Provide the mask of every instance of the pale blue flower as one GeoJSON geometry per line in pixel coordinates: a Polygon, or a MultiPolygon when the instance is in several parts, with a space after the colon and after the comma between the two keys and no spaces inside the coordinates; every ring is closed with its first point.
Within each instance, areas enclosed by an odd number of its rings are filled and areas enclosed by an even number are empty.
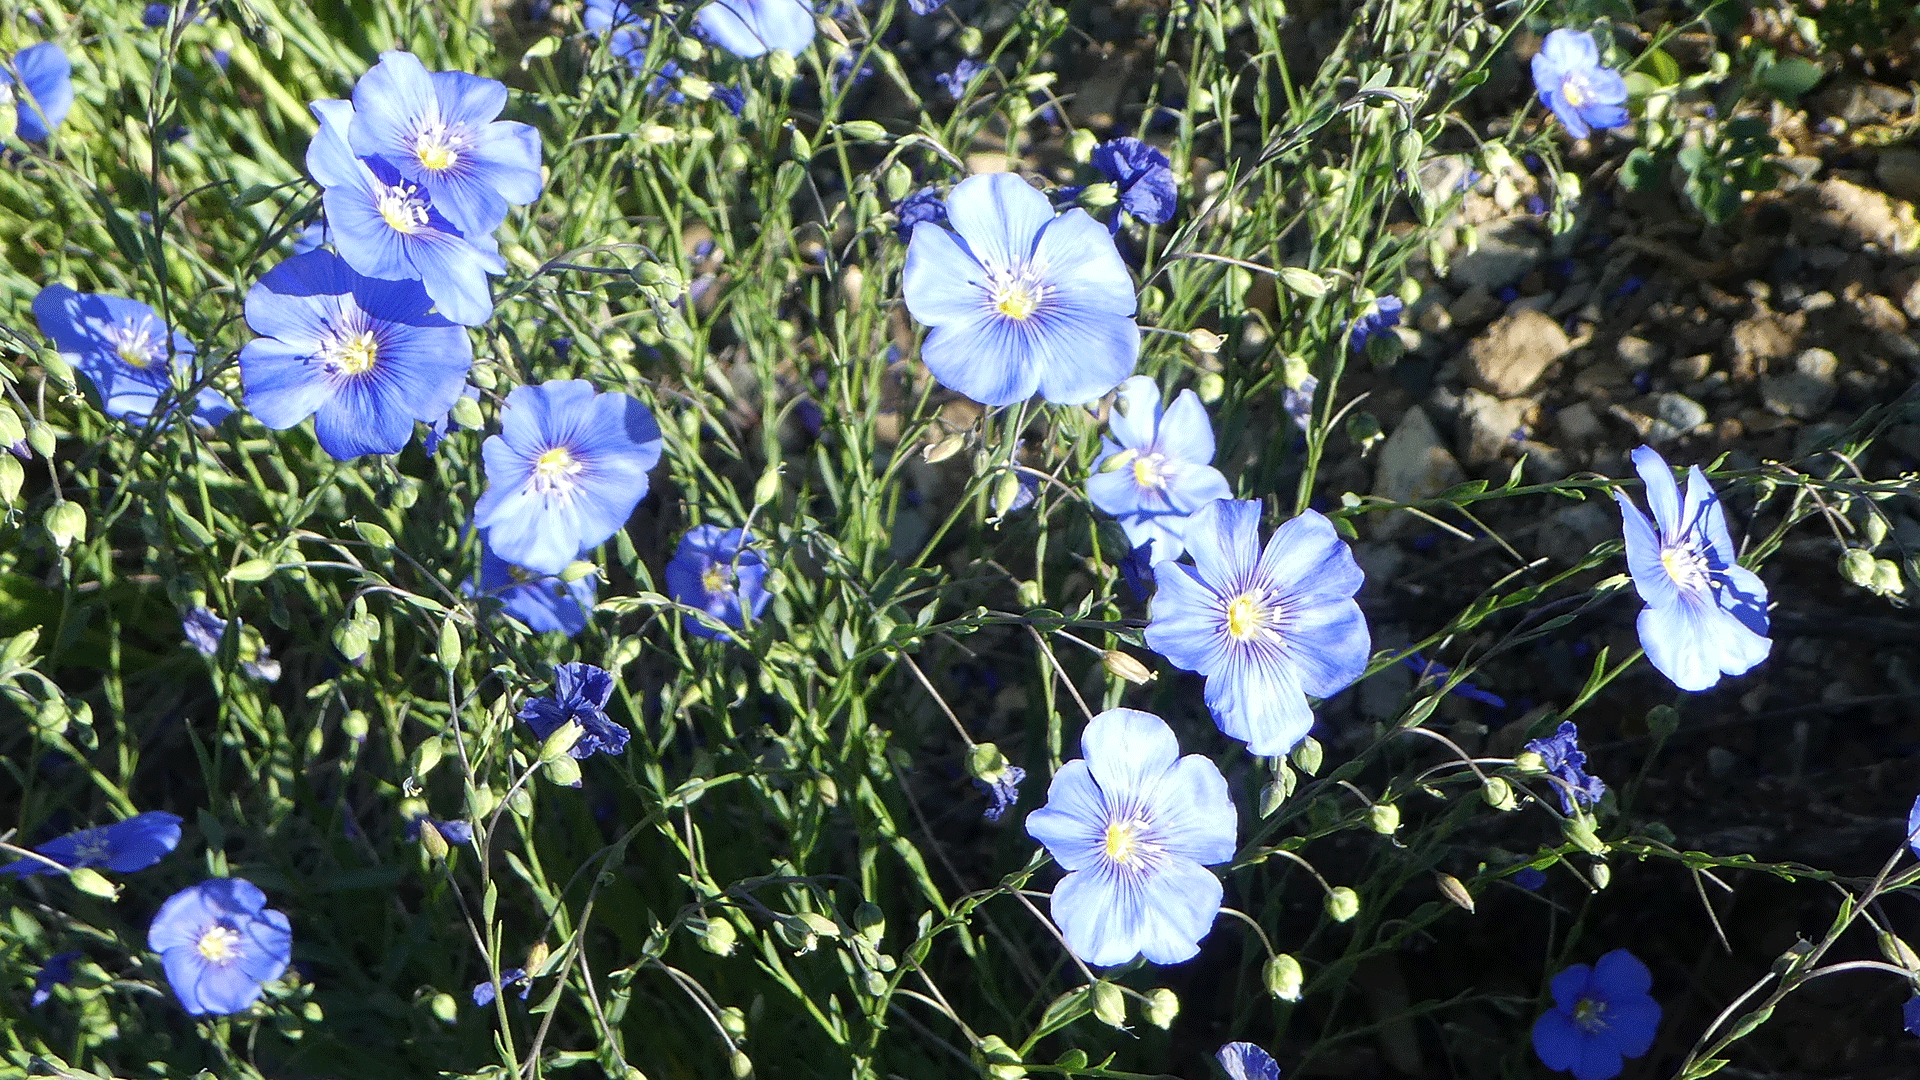
{"type": "Polygon", "coordinates": [[[1286,754],[1308,734],[1314,719],[1307,696],[1326,698],[1350,685],[1365,672],[1372,645],[1366,622],[1354,598],[1364,578],[1349,548],[1325,517],[1310,509],[1278,527],[1262,549],[1259,540],[1261,505],[1256,501],[1218,500],[1199,509],[1188,520],[1184,539],[1194,564],[1174,562],[1156,565],[1156,585],[1145,642],[1176,666],[1206,676],[1205,702],[1224,734],[1248,743],[1251,753],[1268,757],[1286,754]]]}
{"type": "Polygon", "coordinates": [[[696,26],[714,42],[740,58],[756,58],[776,48],[797,55],[805,50],[815,35],[816,25],[811,8],[799,0],[712,0],[695,13],[696,26]]]}
{"type": "Polygon", "coordinates": [[[16,119],[16,133],[23,141],[44,142],[64,120],[75,100],[71,76],[71,63],[59,46],[50,42],[41,42],[22,49],[11,59],[11,70],[0,64],[0,88],[12,87],[16,119]]]}
{"type": "Polygon", "coordinates": [[[1587,138],[1591,130],[1623,127],[1629,122],[1627,85],[1620,73],[1600,65],[1598,48],[1590,33],[1561,28],[1549,32],[1531,62],[1532,74],[1541,101],[1559,118],[1574,138],[1587,138]]]}
{"type": "MultiPolygon", "coordinates": [[[[161,397],[173,390],[175,374],[187,379],[195,375],[195,346],[178,330],[172,332],[154,309],[141,302],[105,294],[79,293],[61,284],[43,287],[31,305],[41,329],[71,367],[87,378],[100,396],[102,411],[110,417],[144,420],[153,415],[161,397]]],[[[230,400],[209,386],[192,398],[189,411],[202,422],[214,426],[234,411],[230,400]]]]}
{"type": "Polygon", "coordinates": [[[152,866],[175,848],[180,840],[182,819],[176,815],[160,811],[151,811],[107,825],[75,831],[38,845],[32,849],[45,859],[20,858],[0,867],[0,876],[60,875],[61,869],[98,868],[119,873],[132,873],[152,866]]]}
{"type": "MultiPolygon", "coordinates": [[[[772,597],[765,587],[767,569],[764,556],[751,546],[754,539],[742,529],[723,529],[716,524],[693,526],[681,539],[664,572],[668,595],[677,603],[702,610],[712,619],[733,629],[744,629],[748,616],[758,620],[772,597]]],[[[682,624],[687,633],[707,639],[720,639],[732,636],[696,617],[682,613],[682,624]]]]}
{"type": "Polygon", "coordinates": [[[1690,469],[1684,503],[1669,466],[1655,450],[1643,445],[1632,453],[1632,460],[1645,485],[1653,523],[1620,490],[1613,493],[1622,510],[1627,562],[1637,591],[1646,605],[1637,618],[1638,636],[1650,662],[1682,690],[1699,691],[1712,687],[1725,675],[1741,675],[1765,659],[1770,651],[1767,588],[1755,574],[1739,565],[1721,504],[1698,465],[1690,469]]]}
{"type": "Polygon", "coordinates": [[[924,221],[914,227],[903,278],[903,298],[914,317],[931,328],[922,347],[922,361],[940,383],[987,406],[1003,406],[1028,399],[1036,392],[1054,404],[1083,404],[1101,397],[1133,371],[1140,344],[1133,283],[1108,231],[1078,207],[1056,216],[1047,197],[1012,173],[971,176],[954,187],[946,203],[952,230],[924,221]]]}
{"type": "Polygon", "coordinates": [[[259,888],[241,878],[215,878],[184,889],[167,900],[153,918],[148,935],[148,947],[160,954],[168,982],[183,1007],[192,1015],[225,1015],[243,1012],[260,997],[264,984],[280,977],[288,966],[291,949],[290,923],[282,912],[265,908],[266,898],[259,888]]]}
{"type": "Polygon", "coordinates": [[[1142,954],[1153,963],[1170,964],[1192,959],[1219,911],[1223,893],[1218,877],[1204,868],[1234,858],[1238,818],[1224,778],[1213,762],[1198,754],[1181,757],[1175,733],[1158,716],[1122,707],[1104,712],[1090,720],[1082,736],[1082,758],[1063,764],[1049,787],[1047,804],[1027,817],[1026,829],[1067,872],[1052,892],[1051,913],[1070,950],[1084,962],[1105,967],[1123,964],[1142,954]]]}
{"type": "Polygon", "coordinates": [[[537,633],[560,631],[570,638],[585,629],[596,598],[598,578],[593,574],[587,574],[567,583],[558,576],[539,574],[514,565],[499,557],[483,539],[478,584],[481,595],[500,601],[504,613],[537,633]]]}
{"type": "Polygon", "coordinates": [[[1184,390],[1163,410],[1159,388],[1149,376],[1132,376],[1122,383],[1109,416],[1109,432],[1114,438],[1103,440],[1103,451],[1087,484],[1089,500],[1120,522],[1132,546],[1151,545],[1150,563],[1177,558],[1185,551],[1184,535],[1189,514],[1212,501],[1231,498],[1232,491],[1223,475],[1211,465],[1216,443],[1205,408],[1192,390],[1184,390]]]}

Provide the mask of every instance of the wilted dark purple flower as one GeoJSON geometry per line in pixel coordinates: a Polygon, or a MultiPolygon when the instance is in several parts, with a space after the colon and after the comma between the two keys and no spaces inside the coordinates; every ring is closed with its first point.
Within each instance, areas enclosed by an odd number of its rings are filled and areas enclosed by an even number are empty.
{"type": "Polygon", "coordinates": [[[1169,158],[1158,149],[1136,138],[1122,137],[1101,144],[1092,151],[1091,164],[1116,186],[1120,206],[1125,212],[1147,224],[1163,224],[1171,220],[1177,207],[1177,186],[1169,158]]]}
{"type": "Polygon", "coordinates": [[[1572,722],[1563,720],[1554,735],[1546,739],[1536,739],[1527,743],[1524,749],[1540,756],[1548,773],[1559,781],[1557,785],[1564,812],[1570,815],[1597,804],[1606,791],[1606,784],[1586,771],[1587,757],[1577,746],[1577,729],[1572,722]]]}
{"type": "MultiPolygon", "coordinates": [[[[524,1001],[529,996],[531,988],[531,978],[525,968],[512,968],[500,973],[499,988],[509,988],[518,983],[521,988],[518,996],[524,1001]]],[[[498,990],[491,980],[477,983],[471,991],[472,1000],[476,1006],[484,1007],[492,1004],[496,999],[498,990]]]]}
{"type": "Polygon", "coordinates": [[[962,58],[951,73],[943,73],[936,76],[935,80],[949,96],[957,101],[963,97],[968,86],[975,77],[987,69],[985,65],[970,58],[962,58]]]}
{"type": "Polygon", "coordinates": [[[912,238],[915,225],[923,221],[943,226],[948,224],[946,200],[933,188],[929,187],[920,190],[902,200],[894,207],[898,220],[894,230],[903,243],[912,238]]]}
{"type": "Polygon", "coordinates": [[[608,716],[605,709],[614,687],[614,677],[606,670],[584,663],[565,663],[555,666],[554,697],[529,700],[518,713],[518,718],[526,722],[537,738],[544,740],[569,720],[579,723],[583,733],[568,751],[574,759],[584,759],[594,753],[620,754],[626,747],[632,732],[608,716]]]}
{"type": "Polygon", "coordinates": [[[990,800],[990,804],[982,815],[988,822],[998,822],[1018,801],[1019,794],[1018,789],[1026,777],[1026,771],[1022,767],[1009,765],[1004,768],[993,779],[975,778],[973,782],[990,800]]]}

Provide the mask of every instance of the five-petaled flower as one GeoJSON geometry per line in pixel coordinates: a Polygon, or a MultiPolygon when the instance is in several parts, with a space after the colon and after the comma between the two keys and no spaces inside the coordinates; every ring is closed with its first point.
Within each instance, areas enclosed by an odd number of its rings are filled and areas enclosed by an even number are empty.
{"type": "Polygon", "coordinates": [[[1233,1042],[1222,1046],[1216,1053],[1215,1058],[1231,1080],[1280,1080],[1280,1071],[1278,1064],[1266,1050],[1251,1042],[1233,1042]]]}
{"type": "Polygon", "coordinates": [[[239,361],[247,408],[270,429],[286,429],[313,415],[317,442],[332,457],[343,461],[365,454],[397,454],[411,440],[416,421],[432,423],[445,417],[464,389],[472,358],[466,330],[431,311],[433,302],[419,281],[374,279],[358,274],[342,257],[317,249],[288,259],[269,270],[249,291],[245,304],[246,320],[257,336],[242,348],[239,361]]]}
{"type": "Polygon", "coordinates": [[[1606,792],[1606,784],[1586,771],[1587,757],[1577,744],[1578,732],[1572,721],[1562,720],[1554,734],[1548,738],[1529,741],[1523,749],[1539,756],[1547,773],[1554,778],[1564,812],[1569,815],[1597,804],[1606,792]]]}
{"type": "Polygon", "coordinates": [[[63,121],[75,100],[71,77],[71,61],[58,46],[49,41],[23,47],[11,60],[11,71],[4,65],[0,65],[0,88],[18,86],[13,92],[17,137],[30,142],[44,141],[63,121]]]}
{"type": "Polygon", "coordinates": [[[1629,95],[1622,75],[1600,64],[1597,46],[1590,32],[1561,29],[1551,30],[1531,62],[1533,79],[1542,103],[1558,116],[1573,138],[1587,138],[1593,129],[1607,129],[1625,126],[1630,120],[1625,104],[1629,95]]]}
{"type": "Polygon", "coordinates": [[[1133,371],[1140,345],[1133,283],[1108,231],[1078,207],[1055,216],[1048,198],[1011,173],[975,175],[957,184],[946,201],[951,230],[925,221],[914,227],[903,278],[903,296],[914,317],[931,328],[922,347],[922,360],[938,382],[987,406],[1003,406],[1028,399],[1036,392],[1054,404],[1084,404],[1104,395],[1133,371]]]}
{"type": "Polygon", "coordinates": [[[151,867],[177,846],[181,836],[181,818],[168,812],[150,811],[109,825],[79,830],[35,846],[32,850],[45,858],[22,858],[0,867],[0,876],[57,875],[63,872],[61,868],[73,869],[98,867],[120,873],[131,873],[151,867]]]}
{"type": "Polygon", "coordinates": [[[353,102],[331,99],[310,104],[321,126],[309,144],[306,161],[310,173],[323,189],[323,204],[332,245],[354,270],[366,276],[390,280],[419,280],[447,320],[464,325],[479,325],[491,317],[493,309],[486,276],[507,271],[494,238],[487,232],[464,234],[431,199],[426,188],[383,157],[359,157],[352,148],[352,131],[360,121],[353,102]]]}
{"type": "Polygon", "coordinates": [[[1354,599],[1364,577],[1350,550],[1325,517],[1310,509],[1278,527],[1262,549],[1259,542],[1260,502],[1219,500],[1200,508],[1188,519],[1184,540],[1194,563],[1159,563],[1145,642],[1176,666],[1207,676],[1204,699],[1219,729],[1262,757],[1286,754],[1308,734],[1314,719],[1306,696],[1328,697],[1354,682],[1365,670],[1372,645],[1366,621],[1354,599]]]}
{"type": "Polygon", "coordinates": [[[479,593],[500,601],[504,613],[537,633],[559,631],[570,637],[584,629],[597,594],[597,575],[587,574],[567,583],[560,576],[535,573],[501,559],[483,540],[478,581],[479,593]]]}
{"type": "Polygon", "coordinates": [[[215,878],[184,889],[167,900],[150,923],[147,945],[160,955],[169,985],[184,1008],[192,1015],[239,1013],[260,997],[264,984],[280,977],[287,967],[292,947],[289,919],[280,911],[265,908],[266,898],[257,886],[240,878],[215,878]]]}
{"type": "Polygon", "coordinates": [[[1051,911],[1071,952],[1089,964],[1113,967],[1141,955],[1160,965],[1192,959],[1219,911],[1224,890],[1216,876],[1204,867],[1231,860],[1236,845],[1237,815],[1224,778],[1212,761],[1198,754],[1181,757],[1175,734],[1159,716],[1119,707],[1094,716],[1082,733],[1082,758],[1063,764],[1049,787],[1047,804],[1026,818],[1026,829],[1067,872],[1052,892],[1051,911]]]}
{"type": "Polygon", "coordinates": [[[1532,1030],[1532,1043],[1542,1062],[1551,1070],[1572,1072],[1576,1080],[1609,1080],[1622,1072],[1625,1058],[1639,1058],[1650,1049],[1662,1014],[1660,1006],[1649,994],[1652,976],[1644,964],[1625,949],[1617,949],[1601,957],[1595,965],[1575,964],[1556,975],[1550,985],[1555,1007],[1539,1017],[1532,1030]]]}
{"type": "MultiPolygon", "coordinates": [[[[754,539],[742,529],[726,529],[710,524],[692,527],[682,538],[664,571],[668,594],[675,602],[704,612],[710,619],[733,629],[745,628],[747,617],[758,619],[772,597],[765,587],[766,567],[764,556],[751,546],[754,539]]],[[[690,613],[682,613],[682,624],[687,633],[710,639],[725,639],[733,635],[690,613]]]]}
{"type": "Polygon", "coordinates": [[[486,532],[486,541],[500,557],[531,572],[557,574],[586,550],[608,539],[621,528],[649,487],[648,473],[660,459],[663,438],[650,410],[642,403],[620,392],[597,393],[585,380],[561,380],[517,388],[509,394],[501,414],[501,433],[488,438],[481,449],[489,487],[477,502],[473,523],[486,532]]]}
{"type": "Polygon", "coordinates": [[[816,25],[811,8],[800,0],[711,0],[694,15],[698,28],[715,43],[742,58],[756,58],[772,50],[782,50],[797,55],[807,47],[815,35],[816,25]]]}
{"type": "Polygon", "coordinates": [[[1652,665],[1684,691],[1700,691],[1712,687],[1725,675],[1740,675],[1764,660],[1770,651],[1767,588],[1754,573],[1738,565],[1722,505],[1698,466],[1690,468],[1684,500],[1665,460],[1649,446],[1635,449],[1631,459],[1644,482],[1653,523],[1620,490],[1613,493],[1622,510],[1626,556],[1636,589],[1646,605],[1637,618],[1638,637],[1652,665]]]}
{"type": "MultiPolygon", "coordinates": [[[[191,376],[195,348],[180,331],[171,332],[155,310],[142,302],[104,294],[80,293],[59,284],[44,287],[31,305],[41,329],[68,363],[88,379],[98,393],[107,416],[144,419],[153,415],[161,396],[173,390],[174,371],[191,376]]],[[[209,387],[198,392],[189,409],[200,421],[215,426],[234,410],[224,395],[209,387]]]]}
{"type": "Polygon", "coordinates": [[[605,709],[614,688],[614,678],[608,671],[586,663],[573,662],[555,665],[553,697],[530,699],[517,714],[542,741],[568,721],[578,722],[583,732],[567,752],[575,759],[584,759],[595,753],[618,754],[624,751],[631,735],[630,730],[607,715],[605,709]]]}
{"type": "Polygon", "coordinates": [[[1231,498],[1232,492],[1223,475],[1211,465],[1216,442],[1204,407],[1193,390],[1184,390],[1164,409],[1159,388],[1149,376],[1132,376],[1122,383],[1108,419],[1112,439],[1103,440],[1103,452],[1086,484],[1092,503],[1119,520],[1132,546],[1151,545],[1150,563],[1177,558],[1185,551],[1184,533],[1189,515],[1211,501],[1231,498]]]}
{"type": "MultiPolygon", "coordinates": [[[[1116,186],[1120,209],[1146,224],[1163,224],[1171,220],[1177,208],[1177,183],[1168,157],[1156,147],[1132,137],[1121,137],[1100,144],[1091,152],[1091,164],[1116,186]]],[[[1119,219],[1116,215],[1112,225],[1117,228],[1119,219]]]]}

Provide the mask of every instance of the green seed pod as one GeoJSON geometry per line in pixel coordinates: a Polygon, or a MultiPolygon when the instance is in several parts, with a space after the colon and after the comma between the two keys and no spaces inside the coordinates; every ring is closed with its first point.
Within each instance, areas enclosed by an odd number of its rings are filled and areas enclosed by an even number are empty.
{"type": "Polygon", "coordinates": [[[1851,548],[1842,554],[1839,564],[1839,572],[1846,581],[1857,586],[1868,587],[1874,579],[1875,561],[1869,552],[1856,548],[1851,548]]]}
{"type": "Polygon", "coordinates": [[[1396,805],[1389,803],[1379,803],[1370,808],[1368,814],[1369,827],[1378,834],[1390,836],[1397,832],[1400,825],[1400,813],[1396,805]]]}
{"type": "Polygon", "coordinates": [[[1281,283],[1291,292],[1305,299],[1317,299],[1325,295],[1328,289],[1328,285],[1324,277],[1307,269],[1296,267],[1283,267],[1278,270],[1277,275],[1281,283]]]}
{"type": "Polygon", "coordinates": [[[1596,889],[1604,889],[1610,884],[1611,874],[1609,865],[1603,862],[1598,862],[1590,870],[1591,879],[1596,889]]]}
{"type": "Polygon", "coordinates": [[[1680,716],[1676,709],[1667,705],[1658,705],[1650,709],[1646,715],[1646,724],[1650,733],[1657,740],[1664,741],[1676,733],[1679,726],[1680,716]]]}
{"type": "Polygon", "coordinates": [[[857,934],[869,944],[877,947],[883,939],[885,931],[885,916],[881,909],[873,903],[864,901],[856,907],[852,917],[852,922],[857,934]]]}
{"type": "Polygon", "coordinates": [[[584,729],[577,721],[570,719],[549,734],[542,744],[539,757],[542,762],[552,762],[567,755],[584,733],[584,729]]]}
{"type": "Polygon", "coordinates": [[[793,54],[783,49],[777,49],[767,53],[766,62],[769,73],[777,80],[784,82],[790,81],[797,76],[797,64],[793,54]]]}
{"type": "Polygon", "coordinates": [[[1196,383],[1196,393],[1205,404],[1216,404],[1224,396],[1225,384],[1224,377],[1217,373],[1207,372],[1201,375],[1196,383]]]}
{"type": "Polygon", "coordinates": [[[47,510],[43,519],[43,526],[58,551],[63,552],[77,540],[86,535],[87,517],[85,509],[77,503],[61,499],[47,510]]]}
{"type": "Polygon", "coordinates": [[[751,1059],[743,1052],[735,1051],[730,1058],[729,1064],[732,1076],[737,1080],[745,1080],[753,1074],[754,1068],[751,1059]]]}
{"type": "Polygon", "coordinates": [[[1345,886],[1340,886],[1332,889],[1328,894],[1325,901],[1325,911],[1336,922],[1343,923],[1349,921],[1357,915],[1360,909],[1359,897],[1353,889],[1345,886]]]}
{"type": "Polygon", "coordinates": [[[748,1033],[748,1021],[745,1012],[737,1007],[730,1006],[721,1009],[719,1013],[720,1025],[727,1034],[736,1041],[745,1041],[748,1033]]]}
{"type": "Polygon", "coordinates": [[[734,951],[737,941],[737,933],[731,922],[723,917],[704,920],[704,925],[698,929],[701,947],[715,956],[729,956],[734,951]]]}
{"type": "Polygon", "coordinates": [[[27,428],[26,439],[31,450],[41,458],[50,459],[54,456],[56,449],[56,439],[53,429],[43,422],[35,421],[27,428]]]}
{"type": "Polygon", "coordinates": [[[1517,808],[1517,803],[1511,784],[1502,777],[1489,776],[1482,789],[1482,795],[1488,805],[1499,811],[1511,811],[1517,808]]]}
{"type": "Polygon", "coordinates": [[[444,862],[449,852],[449,846],[445,837],[431,820],[421,819],[417,838],[421,847],[434,862],[444,862]]]}
{"type": "Polygon", "coordinates": [[[0,503],[10,507],[14,504],[24,484],[25,476],[24,466],[10,453],[0,454],[0,503]]]}
{"type": "Polygon", "coordinates": [[[1172,990],[1165,988],[1156,988],[1148,993],[1143,1011],[1148,1022],[1154,1026],[1167,1031],[1177,1016],[1180,1008],[1179,998],[1172,990]]]}
{"type": "Polygon", "coordinates": [[[478,400],[461,395],[455,402],[451,410],[451,420],[462,429],[479,429],[486,425],[478,400]]]}
{"type": "Polygon", "coordinates": [[[1303,991],[1304,978],[1302,969],[1298,961],[1290,955],[1282,953],[1275,956],[1267,961],[1263,969],[1263,980],[1266,990],[1281,1001],[1299,1001],[1303,991]]]}
{"type": "Polygon", "coordinates": [[[571,757],[563,755],[545,763],[546,775],[549,781],[559,786],[572,787],[580,787],[581,773],[579,762],[571,757]]]}
{"type": "Polygon", "coordinates": [[[1311,776],[1316,775],[1323,762],[1323,750],[1321,744],[1310,736],[1301,741],[1292,751],[1291,758],[1293,766],[1306,775],[1311,776]]]}
{"type": "Polygon", "coordinates": [[[85,867],[69,870],[68,878],[71,883],[82,892],[111,901],[116,899],[118,890],[114,884],[95,870],[85,867]]]}
{"type": "Polygon", "coordinates": [[[1899,566],[1891,560],[1875,560],[1872,580],[1869,588],[1877,594],[1884,596],[1898,595],[1904,591],[1904,583],[1899,566]]]}
{"type": "Polygon", "coordinates": [[[434,1017],[441,1022],[447,1024],[455,1024],[458,1019],[458,1004],[451,995],[444,993],[436,993],[429,1001],[429,1008],[434,1017]]]}
{"type": "Polygon", "coordinates": [[[1216,354],[1224,344],[1224,339],[1218,334],[1205,328],[1197,328],[1188,332],[1187,337],[1187,343],[1201,353],[1208,355],[1216,354]]]}
{"type": "Polygon", "coordinates": [[[1091,992],[1093,1012],[1096,1018],[1111,1027],[1124,1030],[1126,1017],[1124,995],[1118,987],[1109,982],[1101,981],[1092,985],[1091,992]]]}

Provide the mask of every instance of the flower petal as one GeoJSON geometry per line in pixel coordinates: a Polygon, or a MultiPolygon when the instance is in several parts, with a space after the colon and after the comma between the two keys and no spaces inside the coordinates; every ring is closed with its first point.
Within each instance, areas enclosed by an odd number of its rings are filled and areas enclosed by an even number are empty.
{"type": "MultiPolygon", "coordinates": [[[[1201,582],[1193,568],[1179,563],[1161,563],[1157,570],[1156,588],[1150,604],[1148,625],[1143,632],[1146,645],[1177,667],[1210,676],[1226,665],[1228,656],[1228,640],[1224,631],[1224,604],[1217,594],[1201,582]]],[[[1193,518],[1189,518],[1187,534],[1191,535],[1193,518]]]]}
{"type": "Polygon", "coordinates": [[[1108,418],[1109,431],[1120,446],[1139,451],[1145,451],[1156,446],[1161,425],[1161,395],[1158,386],[1150,376],[1136,375],[1125,379],[1118,387],[1108,418]]]}
{"type": "Polygon", "coordinates": [[[1201,507],[1190,516],[1184,535],[1198,578],[1223,597],[1237,593],[1245,587],[1260,558],[1259,532],[1262,507],[1258,500],[1220,500],[1201,507]]]}
{"type": "Polygon", "coordinates": [[[1287,610],[1280,630],[1282,655],[1305,694],[1326,699],[1350,686],[1364,674],[1371,654],[1371,636],[1364,615],[1355,600],[1345,599],[1287,610]]]}
{"type": "MultiPolygon", "coordinates": [[[[1050,298],[1058,296],[1078,309],[1132,318],[1137,309],[1135,286],[1109,230],[1077,206],[1045,222],[1032,240],[1032,263],[1041,273],[1050,298]]],[[[1015,183],[1029,191],[1034,190],[1016,179],[1015,183]]],[[[1046,206],[1045,197],[1034,192],[1046,206]]]]}
{"type": "Polygon", "coordinates": [[[1665,609],[1679,602],[1679,587],[1660,559],[1660,542],[1646,516],[1620,491],[1616,490],[1613,495],[1622,512],[1625,552],[1631,576],[1640,597],[1648,606],[1665,609]]]}
{"type": "Polygon", "coordinates": [[[1319,604],[1348,599],[1358,592],[1365,578],[1350,549],[1326,517],[1310,508],[1280,525],[1267,541],[1258,558],[1258,577],[1281,591],[1286,597],[1282,607],[1319,604]]]}
{"type": "MultiPolygon", "coordinates": [[[[946,201],[951,225],[980,263],[991,269],[1007,269],[1031,256],[1041,230],[1055,219],[1049,199],[1013,173],[993,173],[968,177],[953,188],[946,201]]],[[[1102,240],[1111,249],[1111,239],[1102,240]]]]}
{"type": "Polygon", "coordinates": [[[1081,871],[1105,863],[1104,840],[1110,817],[1106,801],[1085,759],[1066,762],[1055,775],[1048,789],[1046,805],[1028,815],[1025,825],[1027,833],[1046,847],[1049,853],[1066,871],[1081,871]]]}
{"type": "Polygon", "coordinates": [[[1532,1029],[1532,1041],[1536,1054],[1548,1069],[1556,1071],[1568,1071],[1579,1058],[1585,1037],[1575,1026],[1570,1016],[1559,1008],[1547,1011],[1537,1019],[1532,1029]]]}
{"type": "Polygon", "coordinates": [[[1198,954],[1198,941],[1206,936],[1218,915],[1223,897],[1223,889],[1218,877],[1197,864],[1183,859],[1173,859],[1159,867],[1145,881],[1141,890],[1141,926],[1138,936],[1141,953],[1151,962],[1158,964],[1181,963],[1198,954]]]}
{"type": "Polygon", "coordinates": [[[1039,373],[1028,337],[1014,330],[1009,319],[986,307],[969,322],[944,325],[930,330],[922,345],[921,359],[935,379],[946,387],[986,406],[997,407],[1025,401],[1039,388],[1039,373]]]}
{"type": "Polygon", "coordinates": [[[1157,784],[1179,757],[1178,740],[1169,726],[1155,714],[1127,708],[1112,708],[1093,717],[1084,729],[1081,740],[1082,754],[1109,807],[1152,801],[1157,784]]]}
{"type": "Polygon", "coordinates": [[[1153,821],[1155,833],[1167,852],[1204,866],[1229,862],[1235,855],[1238,820],[1225,777],[1211,760],[1199,754],[1183,756],[1161,777],[1154,793],[1153,821]]]}
{"type": "Polygon", "coordinates": [[[985,271],[949,230],[931,222],[922,222],[914,226],[902,280],[902,294],[908,309],[919,322],[934,327],[973,322],[992,308],[984,283],[985,271]]]}
{"type": "Polygon", "coordinates": [[[1162,452],[1176,461],[1204,465],[1211,463],[1216,451],[1215,435],[1204,406],[1193,390],[1189,389],[1179,393],[1159,420],[1157,442],[1162,452]]]}
{"type": "Polygon", "coordinates": [[[1570,1013],[1581,998],[1587,994],[1592,971],[1591,965],[1574,964],[1556,974],[1550,984],[1551,995],[1558,1008],[1570,1013]]]}
{"type": "Polygon", "coordinates": [[[1645,484],[1648,503],[1660,535],[1665,541],[1680,537],[1685,526],[1685,521],[1680,512],[1679,490],[1670,468],[1662,457],[1650,447],[1643,445],[1632,452],[1631,460],[1645,484]]]}
{"type": "Polygon", "coordinates": [[[1315,717],[1294,674],[1286,666],[1241,655],[1232,657],[1224,667],[1208,677],[1203,697],[1220,731],[1247,744],[1249,752],[1262,757],[1283,756],[1308,735],[1315,717]]]}

